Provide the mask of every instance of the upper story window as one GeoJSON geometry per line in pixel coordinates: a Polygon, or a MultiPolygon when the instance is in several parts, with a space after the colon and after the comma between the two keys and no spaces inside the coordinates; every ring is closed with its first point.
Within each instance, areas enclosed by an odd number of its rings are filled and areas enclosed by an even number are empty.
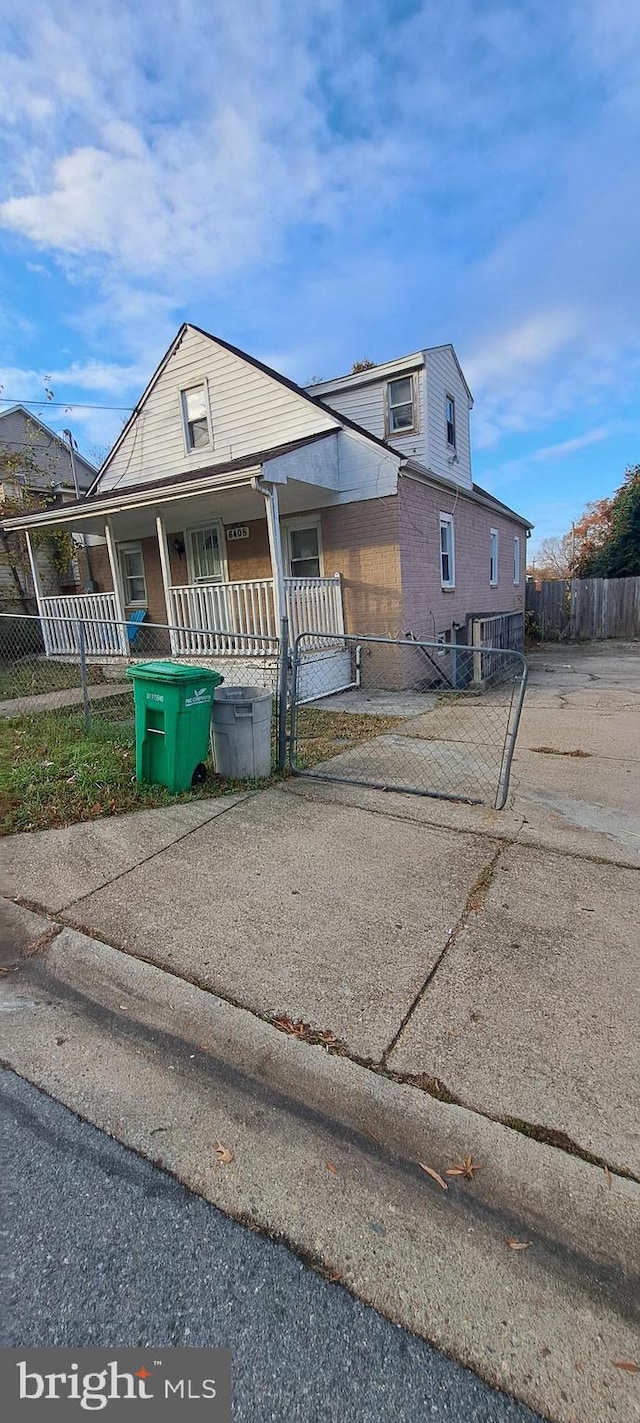
{"type": "Polygon", "coordinates": [[[446,588],[453,588],[455,584],[455,562],[454,523],[453,516],[440,513],[440,551],[441,573],[441,587],[446,588]]]}
{"type": "Polygon", "coordinates": [[[181,397],[184,429],[187,451],[202,449],[212,445],[207,387],[204,383],[181,391],[181,397]]]}
{"type": "Polygon", "coordinates": [[[497,586],[498,582],[498,531],[495,529],[490,529],[490,582],[491,586],[497,586]]]}
{"type": "Polygon", "coordinates": [[[447,445],[455,450],[456,448],[456,418],[455,401],[453,397],[447,394],[445,398],[446,432],[447,445]]]}
{"type": "Polygon", "coordinates": [[[387,400],[387,427],[388,433],[400,433],[414,431],[417,427],[415,404],[414,382],[411,376],[408,376],[389,381],[386,388],[387,400]]]}
{"type": "Polygon", "coordinates": [[[518,585],[520,581],[520,538],[516,535],[514,538],[514,585],[518,585]]]}

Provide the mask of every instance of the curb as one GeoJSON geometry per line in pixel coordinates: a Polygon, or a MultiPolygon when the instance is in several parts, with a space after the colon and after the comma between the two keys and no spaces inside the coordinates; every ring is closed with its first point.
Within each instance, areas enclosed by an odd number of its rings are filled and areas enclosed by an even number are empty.
{"type": "Polygon", "coordinates": [[[640,1210],[640,1186],[632,1180],[611,1174],[561,1150],[536,1141],[464,1107],[443,1102],[408,1084],[398,1083],[346,1058],[288,1036],[253,1014],[127,953],[65,927],[38,958],[25,965],[24,976],[38,984],[77,998],[80,1007],[110,1017],[123,1027],[153,1039],[156,1046],[203,1054],[210,1077],[242,1076],[282,1099],[284,1108],[297,1114],[316,1115],[366,1139],[372,1148],[400,1159],[423,1179],[420,1162],[443,1174],[449,1166],[469,1156],[481,1166],[470,1183],[459,1177],[449,1183],[452,1192],[464,1192],[465,1202],[481,1212],[502,1216],[550,1244],[628,1281],[630,1212],[640,1210]]]}

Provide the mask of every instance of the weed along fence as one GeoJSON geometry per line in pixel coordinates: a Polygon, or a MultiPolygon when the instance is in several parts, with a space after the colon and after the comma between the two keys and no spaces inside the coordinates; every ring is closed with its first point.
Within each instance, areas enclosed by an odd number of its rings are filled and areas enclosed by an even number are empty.
{"type": "Polygon", "coordinates": [[[532,579],[527,579],[526,608],[534,622],[537,634],[544,640],[552,641],[618,638],[632,640],[640,637],[640,577],[601,579],[544,580],[538,584],[532,579]]]}

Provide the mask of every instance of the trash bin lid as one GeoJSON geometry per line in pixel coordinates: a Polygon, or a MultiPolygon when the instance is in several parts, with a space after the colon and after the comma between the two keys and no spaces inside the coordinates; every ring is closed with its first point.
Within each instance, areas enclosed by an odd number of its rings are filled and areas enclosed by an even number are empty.
{"type": "Polygon", "coordinates": [[[258,702],[267,699],[272,700],[272,694],[269,690],[251,685],[226,685],[217,687],[214,696],[215,700],[219,702],[236,703],[258,702]]]}
{"type": "Polygon", "coordinates": [[[166,683],[207,682],[216,686],[223,681],[222,675],[211,669],[197,665],[191,666],[176,663],[166,660],[160,660],[137,663],[126,669],[126,678],[156,681],[166,683]]]}

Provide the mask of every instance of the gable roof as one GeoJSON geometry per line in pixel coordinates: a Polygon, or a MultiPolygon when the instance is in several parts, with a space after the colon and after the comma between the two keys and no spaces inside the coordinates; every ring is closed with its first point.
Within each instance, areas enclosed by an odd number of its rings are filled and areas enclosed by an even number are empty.
{"type": "Polygon", "coordinates": [[[217,336],[190,322],[184,322],[161,360],[113,446],[101,466],[96,480],[88,493],[93,493],[94,486],[99,483],[113,457],[127,435],[172,356],[178,348],[187,330],[191,329],[274,380],[299,397],[333,418],[336,427],[342,426],[398,457],[403,458],[402,452],[398,450],[349,418],[337,411],[318,397],[313,396],[295,382],[248,353],[217,336]]]}
{"type": "MultiPolygon", "coordinates": [[[[49,438],[57,444],[68,454],[69,446],[60,434],[47,425],[36,415],[19,402],[0,411],[0,421],[6,417],[20,412],[33,424],[39,427],[49,438]]],[[[77,450],[74,449],[75,458],[79,461],[93,474],[97,474],[97,467],[77,450]]]]}

